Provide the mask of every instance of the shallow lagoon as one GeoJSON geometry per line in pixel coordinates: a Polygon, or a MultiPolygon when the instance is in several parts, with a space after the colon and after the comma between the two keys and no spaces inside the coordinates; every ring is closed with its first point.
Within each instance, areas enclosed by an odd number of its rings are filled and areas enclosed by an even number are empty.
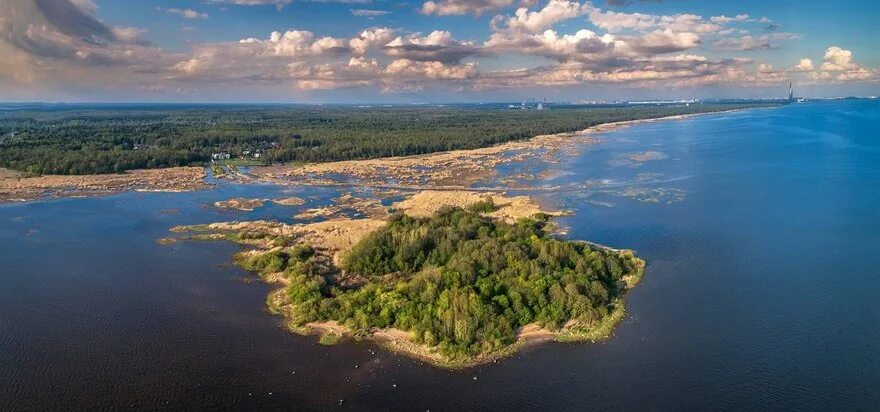
{"type": "Polygon", "coordinates": [[[64,199],[0,206],[0,366],[0,409],[45,408],[268,408],[433,409],[769,409],[872,409],[880,402],[880,212],[880,101],[829,101],[641,124],[600,135],[601,142],[566,153],[553,164],[505,165],[504,174],[523,172],[546,176],[531,193],[551,205],[573,210],[575,215],[560,220],[572,237],[636,250],[650,265],[642,283],[628,295],[628,316],[611,341],[599,344],[550,344],[528,349],[499,363],[462,371],[443,371],[382,350],[367,342],[350,342],[331,347],[317,346],[317,339],[288,333],[263,309],[268,287],[229,263],[237,246],[228,243],[184,242],[161,246],[155,243],[174,225],[269,218],[291,221],[294,213],[327,202],[345,188],[293,187],[224,184],[214,190],[185,194],[129,193],[98,198],[64,199]],[[309,202],[296,208],[270,204],[251,212],[219,210],[207,205],[233,197],[272,197],[300,196],[309,202]]]}

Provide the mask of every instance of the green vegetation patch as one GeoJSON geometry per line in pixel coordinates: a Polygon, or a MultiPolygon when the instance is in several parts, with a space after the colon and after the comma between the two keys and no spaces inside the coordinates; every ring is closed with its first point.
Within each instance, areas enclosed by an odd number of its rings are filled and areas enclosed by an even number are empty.
{"type": "Polygon", "coordinates": [[[626,290],[626,280],[640,276],[645,263],[628,251],[616,251],[582,242],[555,239],[545,231],[543,221],[524,219],[514,224],[499,222],[480,215],[479,211],[445,207],[430,218],[414,218],[399,214],[386,226],[364,238],[344,258],[341,268],[318,264],[319,257],[310,247],[301,245],[261,253],[243,252],[236,262],[246,269],[264,274],[283,271],[289,282],[282,309],[294,328],[313,322],[336,321],[358,335],[367,335],[376,329],[395,328],[409,332],[414,341],[431,348],[450,362],[464,362],[484,355],[501,353],[516,342],[518,329],[529,324],[537,324],[570,339],[590,339],[606,336],[623,315],[622,297],[626,290]]]}
{"type": "Polygon", "coordinates": [[[337,334],[331,333],[327,333],[320,336],[318,343],[321,345],[330,346],[337,344],[341,340],[341,336],[337,334]]]}
{"type": "Polygon", "coordinates": [[[491,197],[489,197],[484,200],[474,203],[468,206],[468,210],[478,213],[489,213],[498,210],[498,206],[495,205],[491,197]]]}
{"type": "Polygon", "coordinates": [[[116,173],[128,170],[205,164],[213,158],[231,156],[211,167],[216,176],[238,171],[239,166],[283,162],[307,163],[421,154],[457,149],[472,149],[547,134],[576,131],[604,123],[761,106],[752,104],[695,104],[688,106],[669,106],[590,108],[576,107],[539,111],[464,108],[412,107],[375,108],[333,107],[255,107],[172,109],[159,107],[151,109],[21,111],[0,114],[0,167],[36,174],[81,174],[116,173]]]}

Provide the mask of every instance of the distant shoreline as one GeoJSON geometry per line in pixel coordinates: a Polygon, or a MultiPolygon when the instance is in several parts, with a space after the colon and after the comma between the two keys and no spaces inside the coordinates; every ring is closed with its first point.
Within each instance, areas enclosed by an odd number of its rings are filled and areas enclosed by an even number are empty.
{"type": "Polygon", "coordinates": [[[353,186],[397,190],[464,190],[489,192],[511,190],[557,190],[551,187],[475,186],[469,176],[483,177],[493,168],[506,160],[502,158],[503,152],[520,151],[559,150],[572,143],[572,138],[581,138],[581,143],[587,144],[597,142],[592,136],[640,124],[692,118],[698,116],[728,113],[754,108],[738,108],[723,111],[696,113],[605,123],[596,125],[577,131],[534,136],[529,139],[505,142],[484,148],[451,150],[419,155],[387,157],[372,159],[327,162],[299,165],[284,164],[252,168],[249,176],[237,175],[235,180],[243,184],[251,181],[284,185],[327,187],[344,187],[353,186]],[[393,180],[402,180],[415,177],[432,179],[430,184],[410,184],[389,182],[387,177],[377,176],[380,170],[387,175],[387,170],[394,170],[393,180]],[[424,173],[424,168],[435,167],[439,169],[454,167],[460,170],[454,179],[447,179],[446,171],[440,170],[436,173],[424,173]],[[349,181],[336,181],[324,178],[324,176],[340,175],[354,177],[357,183],[349,181]]]}
{"type": "MultiPolygon", "coordinates": [[[[135,191],[183,192],[207,189],[213,186],[205,181],[207,167],[188,166],[150,169],[139,169],[116,174],[76,175],[53,175],[31,176],[23,172],[0,168],[0,203],[29,201],[68,197],[88,197],[135,191]]],[[[417,155],[386,157],[373,159],[326,162],[303,165],[282,165],[253,167],[253,176],[234,171],[226,175],[226,179],[241,183],[257,182],[262,183],[293,184],[303,186],[346,186],[352,183],[336,183],[310,178],[287,182],[275,176],[299,170],[318,171],[322,174],[333,173],[345,173],[347,169],[354,170],[386,165],[390,163],[436,163],[441,159],[494,155],[510,150],[527,149],[542,149],[565,144],[567,138],[606,132],[637,124],[689,118],[698,116],[733,112],[748,109],[778,107],[774,106],[756,106],[717,111],[685,114],[598,124],[579,131],[540,135],[523,140],[515,140],[475,149],[461,149],[417,155]]],[[[458,190],[462,189],[488,191],[515,189],[515,187],[471,187],[467,184],[434,184],[427,186],[396,184],[375,184],[365,183],[358,186],[367,187],[408,190],[458,190]]],[[[494,168],[494,163],[481,165],[494,168]]]]}

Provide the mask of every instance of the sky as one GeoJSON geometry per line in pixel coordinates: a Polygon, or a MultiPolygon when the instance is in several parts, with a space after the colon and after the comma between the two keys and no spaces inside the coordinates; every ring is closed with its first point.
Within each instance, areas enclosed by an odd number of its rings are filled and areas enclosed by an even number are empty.
{"type": "Polygon", "coordinates": [[[0,101],[143,102],[425,103],[521,101],[531,99],[558,101],[786,97],[790,80],[797,96],[809,97],[880,95],[879,1],[769,0],[759,1],[633,0],[149,0],[0,0],[0,101]]]}

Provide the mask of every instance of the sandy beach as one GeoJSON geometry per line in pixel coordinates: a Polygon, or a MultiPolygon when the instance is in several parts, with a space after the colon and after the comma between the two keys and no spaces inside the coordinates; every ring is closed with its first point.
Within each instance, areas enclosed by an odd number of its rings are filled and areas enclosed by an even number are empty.
{"type": "Polygon", "coordinates": [[[178,192],[198,190],[210,187],[205,181],[205,169],[201,167],[176,167],[174,168],[138,170],[117,174],[89,175],[48,175],[31,177],[8,169],[0,169],[0,202],[21,201],[58,197],[77,197],[109,194],[127,191],[160,192],[178,192]]]}

